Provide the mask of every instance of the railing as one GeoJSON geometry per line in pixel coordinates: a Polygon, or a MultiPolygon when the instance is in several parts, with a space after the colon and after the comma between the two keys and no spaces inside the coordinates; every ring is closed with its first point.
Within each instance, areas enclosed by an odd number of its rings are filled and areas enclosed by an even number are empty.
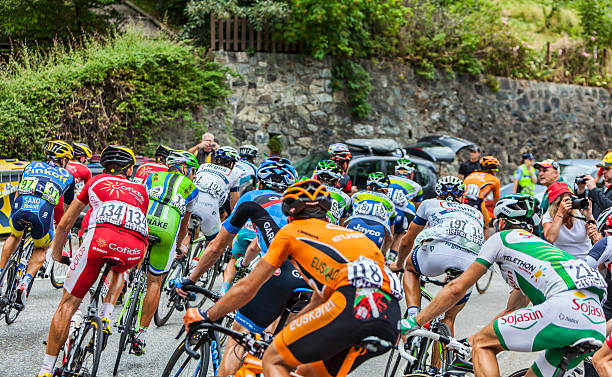
{"type": "Polygon", "coordinates": [[[254,26],[250,24],[246,18],[241,18],[236,16],[225,19],[218,18],[211,14],[210,18],[211,36],[211,50],[239,51],[274,52],[301,53],[303,50],[303,42],[289,44],[279,39],[267,23],[262,30],[256,30],[254,26]]]}

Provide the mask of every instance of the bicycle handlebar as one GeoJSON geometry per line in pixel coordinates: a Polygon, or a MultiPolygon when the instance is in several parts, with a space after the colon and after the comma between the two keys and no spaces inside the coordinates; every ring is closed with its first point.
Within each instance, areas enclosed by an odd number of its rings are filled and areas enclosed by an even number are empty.
{"type": "Polygon", "coordinates": [[[232,337],[240,344],[246,348],[247,352],[254,353],[268,347],[272,340],[273,339],[265,334],[260,337],[259,334],[249,333],[241,333],[225,327],[217,323],[200,322],[191,325],[189,331],[186,336],[184,344],[185,351],[192,357],[197,360],[200,356],[197,352],[192,349],[189,341],[198,331],[205,330],[211,330],[219,332],[232,337]]]}
{"type": "MultiPolygon", "coordinates": [[[[425,329],[421,329],[411,332],[409,335],[410,338],[415,337],[425,337],[441,343],[446,345],[450,349],[457,351],[461,356],[464,360],[470,360],[472,356],[472,348],[456,339],[451,337],[447,337],[425,329]]],[[[398,345],[398,350],[402,358],[406,359],[409,363],[413,363],[417,359],[408,353],[402,343],[398,345]]]]}

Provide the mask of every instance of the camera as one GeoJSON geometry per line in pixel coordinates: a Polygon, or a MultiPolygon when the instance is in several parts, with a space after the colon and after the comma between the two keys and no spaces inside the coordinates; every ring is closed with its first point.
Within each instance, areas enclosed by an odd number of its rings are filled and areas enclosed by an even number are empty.
{"type": "Polygon", "coordinates": [[[585,178],[584,180],[585,175],[580,175],[582,176],[577,176],[575,179],[575,184],[578,185],[582,185],[586,184],[585,178]]]}
{"type": "Polygon", "coordinates": [[[589,205],[589,203],[588,199],[584,198],[580,198],[572,197],[572,209],[578,209],[582,210],[583,209],[587,209],[589,205]]]}

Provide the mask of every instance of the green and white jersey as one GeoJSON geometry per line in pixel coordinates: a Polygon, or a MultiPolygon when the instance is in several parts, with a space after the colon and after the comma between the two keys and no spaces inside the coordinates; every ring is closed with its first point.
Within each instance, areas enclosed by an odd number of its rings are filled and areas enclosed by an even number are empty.
{"type": "Polygon", "coordinates": [[[482,246],[476,261],[488,268],[495,262],[499,265],[503,277],[510,286],[521,290],[536,305],[541,303],[558,293],[576,289],[585,289],[597,294],[601,299],[605,293],[606,284],[601,275],[584,261],[575,259],[573,256],[545,241],[533,234],[523,230],[511,230],[500,232],[489,238],[482,246]]]}
{"type": "Polygon", "coordinates": [[[390,184],[388,196],[397,204],[397,200],[394,196],[402,193],[407,201],[420,202],[423,200],[423,193],[422,186],[416,182],[406,177],[393,175],[389,175],[390,184]]]}
{"type": "Polygon", "coordinates": [[[148,216],[157,217],[161,216],[164,209],[169,207],[176,210],[181,218],[187,211],[191,212],[191,209],[199,192],[198,189],[190,179],[176,172],[155,172],[147,177],[145,184],[150,200],[148,216]]]}
{"type": "Polygon", "coordinates": [[[359,218],[372,220],[384,225],[388,232],[391,233],[390,228],[394,221],[396,214],[394,205],[390,198],[384,194],[373,191],[365,190],[354,194],[351,198],[352,206],[351,210],[352,212],[351,216],[347,219],[347,223],[353,218],[359,218]]]}
{"type": "Polygon", "coordinates": [[[327,212],[327,216],[330,223],[332,223],[336,225],[340,225],[340,220],[347,215],[350,209],[351,205],[351,198],[345,193],[341,190],[337,188],[329,186],[326,186],[326,188],[329,193],[332,204],[331,209],[327,212]]]}

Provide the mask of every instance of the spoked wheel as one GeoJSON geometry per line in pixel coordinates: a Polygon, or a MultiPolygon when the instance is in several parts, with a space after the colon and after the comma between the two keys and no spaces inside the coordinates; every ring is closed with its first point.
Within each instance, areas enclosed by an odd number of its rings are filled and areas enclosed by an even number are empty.
{"type": "Polygon", "coordinates": [[[51,261],[52,264],[50,272],[50,279],[52,286],[57,289],[61,289],[63,287],[66,275],[68,271],[69,266],[55,261],[51,261]]]}
{"type": "MultiPolygon", "coordinates": [[[[224,318],[221,324],[222,326],[226,328],[231,329],[232,325],[234,321],[234,314],[229,314],[224,317],[224,318]]],[[[220,332],[216,332],[220,348],[221,347],[223,347],[227,338],[227,334],[222,333],[220,332]]]]}
{"type": "MultiPolygon", "coordinates": [[[[413,370],[406,360],[402,358],[398,351],[391,349],[387,362],[385,369],[384,375],[385,377],[400,376],[405,376],[413,370]]],[[[411,355],[416,356],[412,344],[409,337],[409,342],[405,344],[400,344],[399,346],[406,347],[406,351],[411,355]]]]}
{"type": "Polygon", "coordinates": [[[515,372],[509,375],[508,377],[522,377],[526,375],[529,370],[530,369],[526,368],[515,372]]]}
{"type": "Polygon", "coordinates": [[[172,355],[162,374],[162,377],[172,377],[183,376],[204,377],[207,375],[210,358],[210,347],[208,339],[203,339],[198,343],[198,347],[192,347],[199,352],[200,358],[196,360],[189,355],[184,349],[185,339],[181,342],[172,355]]]}
{"type": "Polygon", "coordinates": [[[0,296],[2,310],[5,316],[5,322],[8,324],[12,324],[17,318],[20,312],[20,311],[16,309],[15,305],[17,294],[17,285],[18,283],[16,274],[17,270],[17,265],[14,260],[10,260],[5,268],[0,275],[0,283],[3,287],[0,296]]]}
{"type": "Polygon", "coordinates": [[[80,341],[76,346],[72,366],[71,364],[70,369],[76,376],[92,377],[96,376],[97,370],[99,365],[102,349],[102,324],[100,319],[95,317],[83,326],[85,326],[83,336],[80,341]]]}
{"type": "Polygon", "coordinates": [[[121,325],[123,328],[119,342],[119,347],[113,371],[113,376],[116,376],[118,371],[119,366],[122,355],[131,344],[133,340],[136,331],[137,309],[141,287],[140,285],[134,287],[131,293],[130,302],[128,309],[122,318],[121,325]]]}
{"type": "Polygon", "coordinates": [[[476,287],[477,291],[481,294],[484,294],[489,287],[492,281],[493,274],[493,270],[490,270],[476,282],[476,287]]]}
{"type": "MultiPolygon", "coordinates": [[[[421,340],[419,352],[419,359],[422,363],[418,366],[420,371],[430,370],[433,368],[443,374],[449,367],[453,360],[453,353],[440,343],[423,337],[421,340]]],[[[451,337],[450,329],[446,324],[440,323],[436,323],[433,331],[446,337],[451,337]]]]}
{"type": "Polygon", "coordinates": [[[181,263],[175,260],[171,268],[170,272],[166,275],[162,281],[161,290],[161,294],[158,306],[154,316],[154,321],[157,327],[163,326],[169,319],[175,309],[175,301],[181,299],[174,288],[169,287],[169,282],[174,279],[181,277],[183,266],[181,263]]]}

